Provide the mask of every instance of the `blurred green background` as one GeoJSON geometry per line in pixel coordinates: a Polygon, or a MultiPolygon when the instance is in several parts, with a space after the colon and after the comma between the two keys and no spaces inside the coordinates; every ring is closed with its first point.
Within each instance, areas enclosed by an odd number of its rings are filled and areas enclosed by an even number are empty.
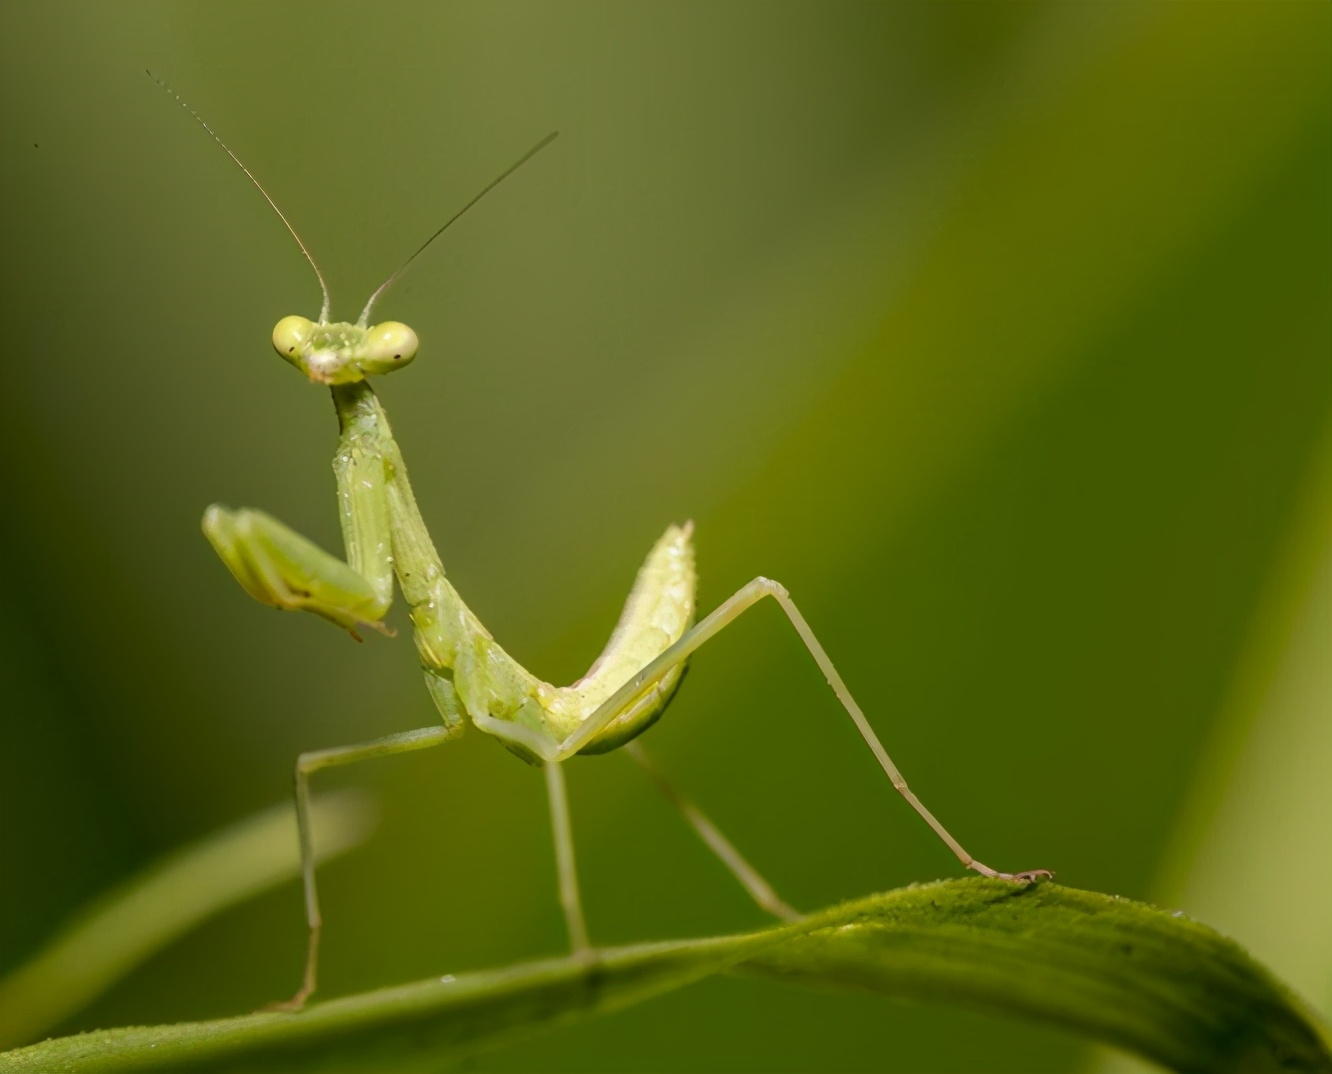
{"type": "MultiPolygon", "coordinates": [[[[336,548],[328,399],[273,356],[267,336],[279,316],[319,308],[313,277],[265,203],[203,132],[142,73],[152,67],[208,119],[270,189],[319,259],[343,317],[437,225],[549,129],[562,136],[433,247],[377,309],[419,331],[422,356],[381,390],[452,580],[508,650],[551,681],[574,679],[601,648],[641,557],[668,522],[695,519],[705,609],[760,572],[789,586],[916,790],[974,853],[999,868],[1054,867],[1063,883],[1176,905],[1237,935],[1327,1013],[1332,996],[1330,709],[1332,450],[1332,8],[1325,4],[251,4],[9,2],[2,10],[5,495],[0,587],[0,970],[21,961],[78,905],[160,854],[285,796],[294,754],[432,722],[408,638],[354,645],[322,621],[268,612],[243,596],[197,531],[209,501],[258,505],[336,548]]],[[[775,608],[764,608],[710,646],[647,745],[791,902],[802,908],[959,871],[948,853],[890,790],[775,608]]],[[[551,953],[563,945],[541,778],[474,733],[455,746],[320,777],[320,785],[372,787],[385,812],[377,838],[324,872],[325,996],[551,953]]],[[[1092,1060],[1075,1039],[976,1016],[720,978],[593,1024],[480,1057],[472,1070],[1071,1070],[1092,1060]]],[[[613,754],[569,770],[582,879],[593,939],[612,943],[756,928],[763,918],[624,758],[613,754]]],[[[295,883],[220,917],[144,967],[63,1029],[239,1013],[294,988],[305,937],[295,883]]]]}

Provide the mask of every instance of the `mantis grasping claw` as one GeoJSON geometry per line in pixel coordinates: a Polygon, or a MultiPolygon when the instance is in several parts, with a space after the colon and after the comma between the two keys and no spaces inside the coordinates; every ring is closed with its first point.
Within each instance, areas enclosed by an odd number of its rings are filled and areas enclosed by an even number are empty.
{"type": "Polygon", "coordinates": [[[309,779],[321,769],[444,744],[462,732],[468,720],[544,773],[551,807],[561,900],[574,955],[593,957],[580,904],[562,765],[568,758],[623,749],[637,761],[762,908],[783,919],[798,917],[699,810],[671,789],[635,739],[663,714],[690,656],[757,602],[769,597],[780,606],[893,785],[966,867],[988,877],[1025,882],[1052,875],[1045,870],[1001,874],[973,858],[912,793],[784,586],[758,576],[696,624],[692,524],[670,526],[647,556],[608,644],[584,677],[567,687],[552,686],[525,669],[500,647],[450,584],[418,509],[404,463],[381,404],[366,379],[410,364],[418,349],[417,334],[399,322],[368,323],[373,303],[416,257],[475,202],[554,139],[550,134],[463,207],[374,292],[355,323],[329,322],[329,291],[312,255],[260,183],[201,118],[181,102],[259,189],[285,224],[318,277],[324,300],[318,321],[290,315],[278,322],[271,338],[277,354],[330,392],[341,429],[334,461],[346,561],[339,560],[262,511],[211,506],[203,517],[203,531],[242,587],[260,602],[282,609],[314,612],[357,637],[362,627],[389,633],[382,621],[391,603],[395,580],[408,607],[427,689],[441,715],[441,724],[357,744],[301,754],[296,764],[295,782],[309,937],[303,984],[282,1009],[299,1010],[316,988],[321,923],[312,848],[309,779]]]}

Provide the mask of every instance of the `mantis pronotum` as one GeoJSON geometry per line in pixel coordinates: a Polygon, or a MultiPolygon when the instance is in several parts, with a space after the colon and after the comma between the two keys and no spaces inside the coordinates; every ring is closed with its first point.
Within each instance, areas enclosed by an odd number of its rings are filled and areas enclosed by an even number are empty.
{"type": "Polygon", "coordinates": [[[334,461],[346,561],[341,561],[263,512],[212,505],[203,516],[203,531],[236,579],[253,598],[279,609],[313,612],[357,637],[363,627],[390,634],[383,622],[397,584],[408,607],[427,689],[441,716],[441,724],[357,744],[303,753],[296,763],[295,782],[309,937],[303,984],[281,1009],[299,1010],[316,988],[321,926],[312,849],[309,780],[320,769],[444,744],[462,732],[468,720],[544,773],[550,802],[562,907],[575,957],[594,958],[580,904],[562,764],[571,757],[624,749],[679,808],[686,820],[763,909],[782,919],[798,917],[709,820],[669,785],[635,739],[661,715],[676,688],[688,657],[760,600],[771,598],[780,606],[894,787],[967,868],[987,876],[1025,883],[1051,874],[1044,870],[1001,874],[973,858],[912,793],[784,586],[758,576],[696,624],[692,524],[671,525],[648,554],[607,645],[585,676],[567,687],[552,686],[526,670],[499,646],[450,584],[422,519],[386,415],[367,379],[409,365],[419,348],[416,333],[401,322],[368,323],[376,301],[418,255],[485,194],[554,139],[551,133],[464,206],[373,293],[355,323],[331,322],[329,292],[322,274],[299,235],[258,180],[197,113],[175,97],[238,165],[277,213],[317,275],[323,298],[319,319],[285,316],[272,331],[276,352],[317,384],[329,387],[341,429],[334,461]]]}

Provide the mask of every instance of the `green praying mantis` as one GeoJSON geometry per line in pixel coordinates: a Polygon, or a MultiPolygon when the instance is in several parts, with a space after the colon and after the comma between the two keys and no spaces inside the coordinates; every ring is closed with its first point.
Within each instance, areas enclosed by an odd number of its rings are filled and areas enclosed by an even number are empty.
{"type": "Polygon", "coordinates": [[[462,733],[468,721],[544,774],[552,819],[559,896],[574,957],[594,961],[579,894],[563,766],[569,758],[623,749],[646,773],[763,910],[787,921],[799,917],[704,814],[672,787],[636,740],[665,711],[690,656],[765,597],[777,602],[892,784],[968,870],[1023,884],[1053,875],[1047,870],[1001,873],[974,859],[913,794],[787,590],[771,578],[757,577],[696,623],[692,524],[670,525],[648,554],[605,649],[582,678],[562,688],[540,680],[504,651],[450,584],[422,517],[388,419],[367,378],[397,371],[411,363],[420,345],[414,330],[399,322],[368,323],[374,304],[412,262],[460,216],[557,137],[551,133],[488,185],[421,245],[370,297],[355,323],[331,322],[329,288],[304,242],[264,187],[197,112],[149,72],[219,144],[275,210],[314,271],[323,294],[319,320],[287,315],[272,330],[275,351],[315,384],[329,387],[340,430],[333,464],[346,560],[341,560],[260,510],[213,505],[203,514],[203,532],[243,589],[264,605],[319,615],[358,639],[363,628],[391,634],[383,622],[397,585],[407,606],[427,689],[442,723],[351,745],[302,753],[295,765],[295,796],[309,937],[302,986],[276,1009],[299,1011],[316,989],[321,929],[311,822],[310,778],[322,769],[443,745],[462,733]]]}

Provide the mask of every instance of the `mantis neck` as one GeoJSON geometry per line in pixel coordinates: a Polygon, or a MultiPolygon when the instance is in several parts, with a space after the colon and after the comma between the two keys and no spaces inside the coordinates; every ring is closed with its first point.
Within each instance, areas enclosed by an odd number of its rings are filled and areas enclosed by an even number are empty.
{"type": "MultiPolygon", "coordinates": [[[[331,390],[340,425],[339,454],[349,452],[380,460],[383,466],[389,508],[393,565],[406,602],[413,608],[439,597],[432,584],[445,575],[442,564],[418,509],[400,450],[395,441],[384,409],[367,381],[333,386],[331,390]]],[[[448,597],[462,605],[456,593],[449,587],[448,597]]]]}
{"type": "Polygon", "coordinates": [[[540,682],[503,651],[449,583],[414,498],[400,450],[393,437],[386,414],[368,382],[333,386],[332,393],[340,424],[339,458],[355,456],[382,463],[393,569],[410,610],[418,652],[427,671],[451,672],[459,696],[469,712],[508,718],[534,694],[540,682]]]}

